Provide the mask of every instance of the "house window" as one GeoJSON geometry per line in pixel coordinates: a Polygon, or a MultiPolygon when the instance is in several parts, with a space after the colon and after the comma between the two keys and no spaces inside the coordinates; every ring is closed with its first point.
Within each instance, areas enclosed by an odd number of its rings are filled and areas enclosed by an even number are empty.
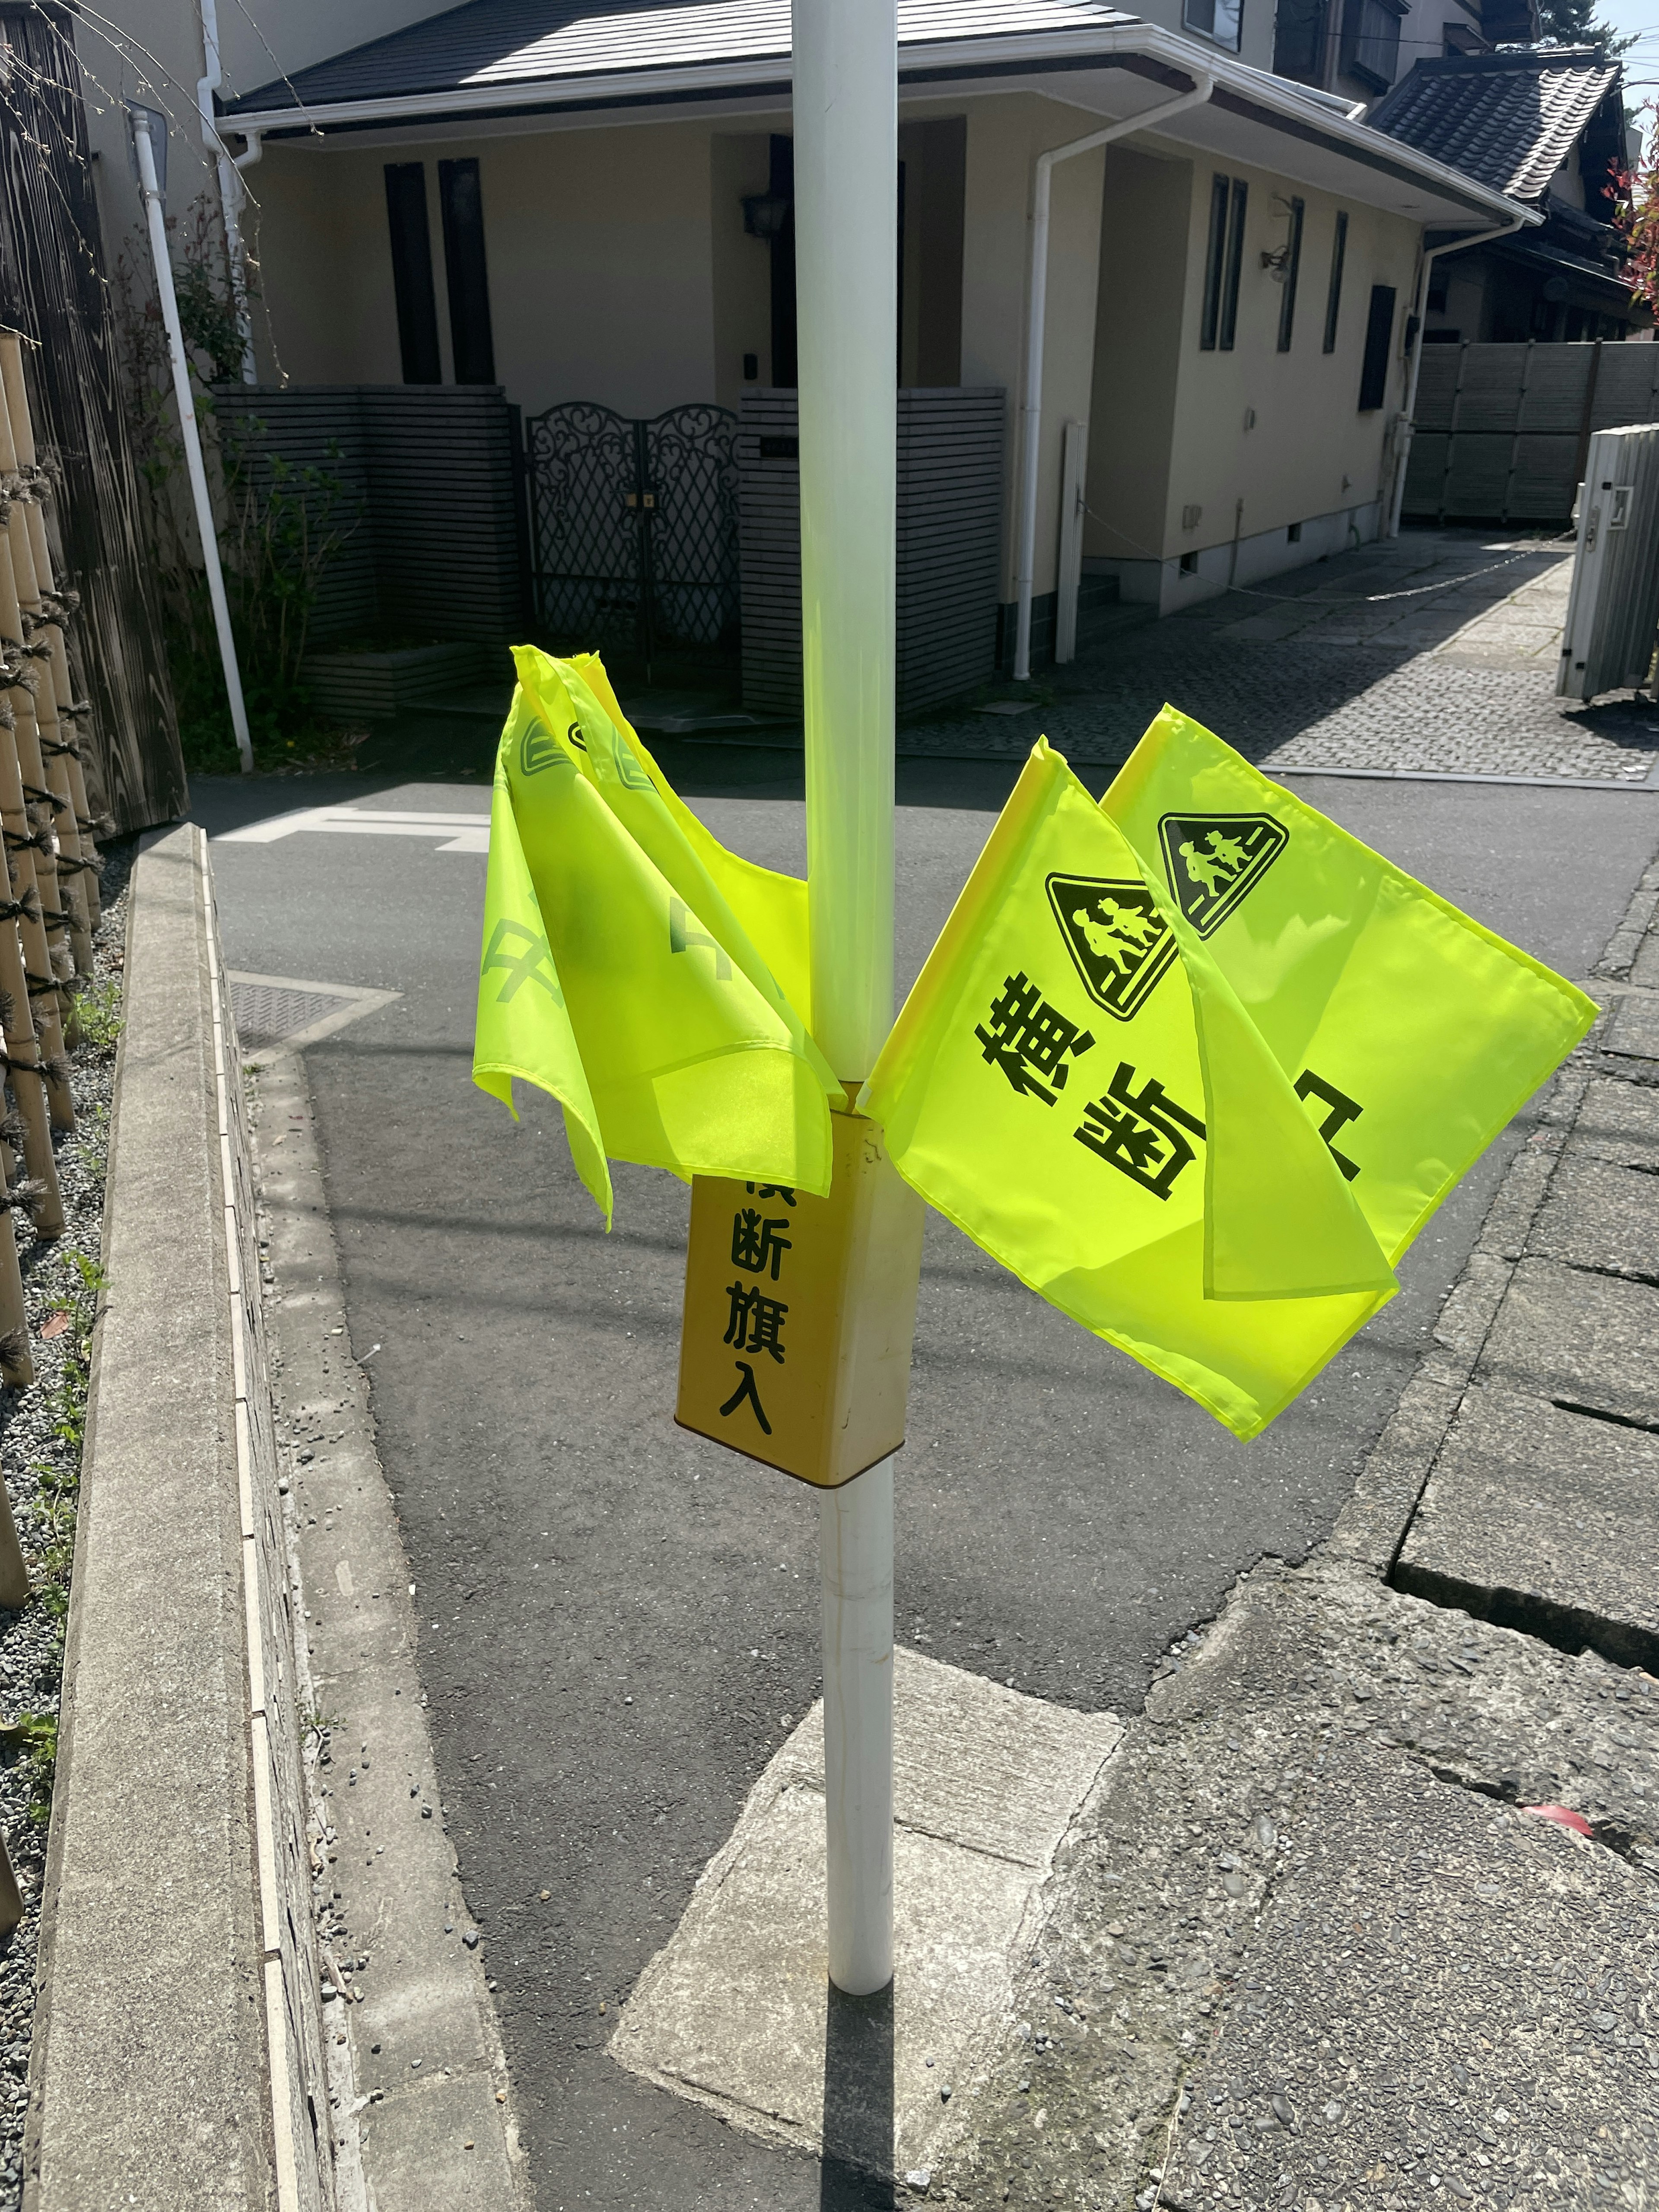
{"type": "Polygon", "coordinates": [[[1336,214],[1328,285],[1322,348],[1323,353],[1329,354],[1335,350],[1349,216],[1345,210],[1336,214]]]}
{"type": "Polygon", "coordinates": [[[1243,0],[1183,0],[1183,26],[1233,52],[1240,49],[1243,0]]]}
{"type": "Polygon", "coordinates": [[[440,194],[455,380],[459,384],[493,384],[496,381],[488,288],[478,161],[469,158],[439,161],[440,194]]]}
{"type": "Polygon", "coordinates": [[[1200,342],[1201,349],[1234,349],[1248,191],[1245,181],[1216,174],[1212,182],[1200,342]]]}
{"type": "Polygon", "coordinates": [[[1382,407],[1386,395],[1396,294],[1395,287],[1377,285],[1371,288],[1358,402],[1359,412],[1371,411],[1382,407]]]}
{"type": "Polygon", "coordinates": [[[1289,352],[1291,347],[1296,299],[1305,212],[1304,202],[1298,197],[1290,200],[1290,227],[1287,242],[1287,257],[1283,271],[1283,285],[1277,346],[1280,353],[1289,352]]]}
{"type": "Polygon", "coordinates": [[[442,382],[423,163],[387,163],[385,173],[395,302],[404,382],[413,384],[435,384],[442,382]]]}
{"type": "Polygon", "coordinates": [[[1274,22],[1273,73],[1279,76],[1317,85],[1324,76],[1327,15],[1326,0],[1279,0],[1274,22]]]}
{"type": "Polygon", "coordinates": [[[1243,179],[1235,179],[1231,182],[1227,242],[1222,292],[1218,342],[1222,350],[1234,349],[1249,186],[1243,179]]]}
{"type": "Polygon", "coordinates": [[[1343,21],[1340,58],[1342,70],[1381,93],[1392,85],[1398,68],[1401,22],[1407,9],[1403,0],[1346,0],[1343,21]]]}

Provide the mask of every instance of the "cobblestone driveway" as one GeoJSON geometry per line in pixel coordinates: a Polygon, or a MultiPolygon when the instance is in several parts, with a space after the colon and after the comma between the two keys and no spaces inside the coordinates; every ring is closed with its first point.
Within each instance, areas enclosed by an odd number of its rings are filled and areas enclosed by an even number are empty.
{"type": "Polygon", "coordinates": [[[1267,768],[1390,769],[1644,781],[1659,769],[1659,706],[1623,694],[1586,707],[1553,696],[1571,563],[1560,543],[1464,530],[1410,530],[1395,541],[1368,547],[1160,622],[1124,607],[1085,619],[1076,663],[1041,677],[1030,710],[1010,715],[987,706],[900,728],[902,753],[1023,755],[1041,730],[1069,757],[1085,763],[1121,762],[1167,699],[1267,768]]]}

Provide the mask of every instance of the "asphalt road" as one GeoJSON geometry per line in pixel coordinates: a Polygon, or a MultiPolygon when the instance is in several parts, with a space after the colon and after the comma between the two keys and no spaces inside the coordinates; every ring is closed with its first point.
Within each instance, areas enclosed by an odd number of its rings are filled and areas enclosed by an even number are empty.
{"type": "MultiPolygon", "coordinates": [[[[759,2149],[696,2109],[638,2084],[603,2055],[617,2001],[665,1939],[771,1751],[817,1692],[817,1507],[808,1493],[672,1424],[687,1193],[672,1177],[623,1166],[609,1239],[571,1168],[556,1109],[523,1086],[520,1124],[471,1085],[469,1061],[484,860],[430,840],[311,834],[212,848],[228,966],[392,990],[401,998],[308,1054],[355,1350],[368,1352],[380,1448],[425,1610],[421,1657],[452,1833],[488,1948],[541,2207],[794,2208],[857,2200],[804,2160],[759,2149]]],[[[1413,1250],[1399,1297],[1263,1438],[1243,1447],[1188,1401],[1042,1304],[943,1222],[929,1223],[908,1443],[898,1469],[898,1632],[936,1656],[1079,1708],[1138,1706],[1155,1656],[1263,1553],[1297,1559],[1327,1530],[1423,1346],[1520,1127],[1483,1161],[1413,1250]]],[[[1659,839],[1655,794],[1302,778],[1297,790],[1484,921],[1571,975],[1587,972],[1659,839]]],[[[1012,764],[933,762],[903,769],[898,838],[901,981],[913,976],[1013,778],[1012,764]]],[[[798,765],[775,754],[665,745],[665,765],[720,836],[758,861],[801,871],[805,850],[798,765]]],[[[197,783],[195,816],[212,831],[318,802],[483,813],[484,787],[335,777],[197,783]]]]}

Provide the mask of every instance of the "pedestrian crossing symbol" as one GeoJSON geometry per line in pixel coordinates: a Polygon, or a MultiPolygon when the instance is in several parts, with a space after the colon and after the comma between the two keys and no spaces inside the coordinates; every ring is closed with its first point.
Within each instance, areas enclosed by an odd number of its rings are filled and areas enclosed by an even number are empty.
{"type": "Polygon", "coordinates": [[[1183,915],[1201,938],[1207,938],[1231,915],[1288,843],[1288,832],[1274,817],[1261,814],[1191,815],[1165,814],[1158,825],[1166,875],[1183,915]]]}
{"type": "Polygon", "coordinates": [[[1116,1018],[1126,1022],[1134,1016],[1176,957],[1176,941],[1144,882],[1051,874],[1046,878],[1049,902],[1077,969],[1092,1000],[1116,1018]]]}

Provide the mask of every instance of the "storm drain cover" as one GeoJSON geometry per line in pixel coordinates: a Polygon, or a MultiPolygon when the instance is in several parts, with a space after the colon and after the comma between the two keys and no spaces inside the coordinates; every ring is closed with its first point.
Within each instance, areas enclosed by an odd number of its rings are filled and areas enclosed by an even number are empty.
{"type": "Polygon", "coordinates": [[[261,982],[232,981],[229,985],[230,1002],[243,1049],[275,1046],[301,1034],[324,1019],[340,1013],[348,1004],[338,994],[312,992],[261,982]]]}

